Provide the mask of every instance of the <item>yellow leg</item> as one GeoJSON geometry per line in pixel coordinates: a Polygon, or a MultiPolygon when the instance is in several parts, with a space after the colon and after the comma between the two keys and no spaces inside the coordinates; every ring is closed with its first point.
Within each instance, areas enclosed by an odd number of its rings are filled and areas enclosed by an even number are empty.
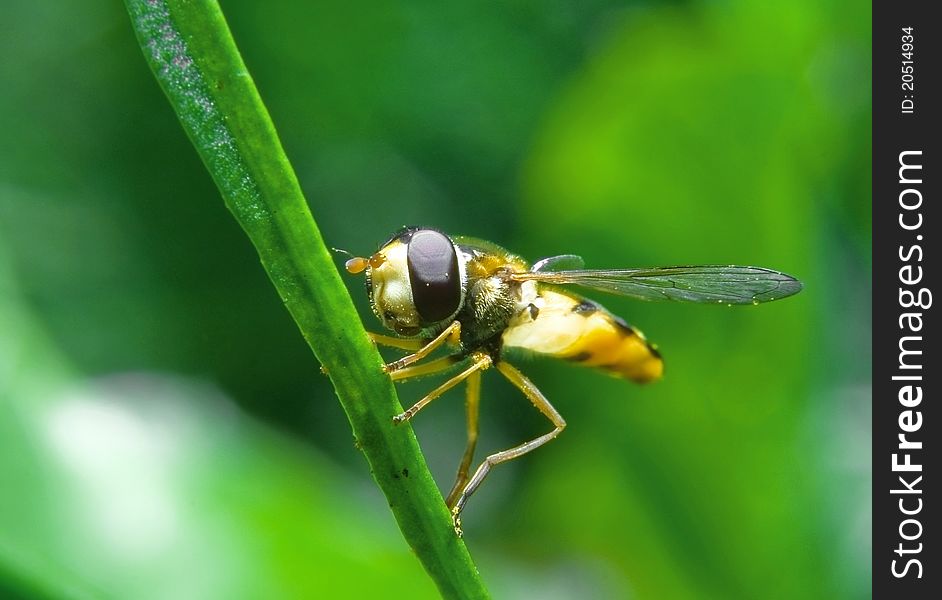
{"type": "Polygon", "coordinates": [[[394,382],[398,382],[437,373],[448,369],[464,359],[460,354],[455,354],[442,357],[423,364],[403,368],[389,373],[390,377],[394,382]]]}
{"type": "Polygon", "coordinates": [[[439,396],[476,372],[488,368],[492,363],[491,359],[488,355],[481,353],[474,353],[471,357],[472,363],[469,367],[430,392],[411,407],[404,412],[393,417],[393,422],[397,424],[401,423],[410,419],[428,404],[439,396]]]}
{"type": "Polygon", "coordinates": [[[479,407],[481,384],[481,371],[476,371],[467,378],[466,408],[467,420],[467,443],[465,451],[457,472],[456,480],[446,500],[446,504],[450,509],[454,506],[457,499],[467,483],[469,476],[469,470],[473,457],[477,442],[479,426],[479,407]]]}
{"type": "Polygon", "coordinates": [[[566,422],[535,385],[518,370],[505,362],[498,362],[495,367],[530,400],[538,410],[548,418],[554,425],[554,429],[550,432],[518,446],[488,456],[476,471],[462,491],[452,510],[456,534],[461,535],[459,514],[466,504],[469,498],[480,485],[494,465],[517,458],[539,447],[555,438],[566,427],[566,422]]]}
{"type": "Polygon", "coordinates": [[[416,338],[402,338],[370,332],[367,332],[369,336],[376,344],[400,349],[412,352],[416,351],[422,348],[425,344],[424,340],[416,338]]]}
{"type": "Polygon", "coordinates": [[[424,346],[415,351],[414,353],[387,364],[384,368],[386,372],[390,373],[408,366],[424,358],[444,343],[448,342],[453,344],[457,344],[460,338],[460,323],[454,320],[445,330],[424,346]]]}

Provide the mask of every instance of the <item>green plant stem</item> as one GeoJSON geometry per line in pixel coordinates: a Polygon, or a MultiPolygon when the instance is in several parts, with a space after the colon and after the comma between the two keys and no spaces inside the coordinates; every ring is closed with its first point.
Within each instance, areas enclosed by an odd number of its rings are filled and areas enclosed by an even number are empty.
{"type": "Polygon", "coordinates": [[[390,417],[402,411],[390,379],[381,370],[382,359],[367,336],[345,286],[317,228],[267,112],[236,47],[216,0],[126,0],[131,20],[146,59],[223,196],[226,205],[248,235],[280,297],[329,376],[352,427],[354,436],[387,500],[403,534],[445,598],[479,598],[489,596],[463,542],[453,532],[451,518],[409,426],[394,426],[390,417]]]}

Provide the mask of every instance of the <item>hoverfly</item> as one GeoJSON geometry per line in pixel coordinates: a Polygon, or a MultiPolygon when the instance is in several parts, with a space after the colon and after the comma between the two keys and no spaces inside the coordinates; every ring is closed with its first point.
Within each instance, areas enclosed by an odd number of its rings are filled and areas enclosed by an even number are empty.
{"type": "Polygon", "coordinates": [[[761,267],[708,265],[627,269],[585,270],[580,256],[564,255],[545,258],[531,265],[521,258],[490,242],[461,236],[450,237],[432,228],[408,227],[397,232],[369,258],[353,257],[345,264],[348,273],[365,273],[371,308],[383,325],[401,337],[370,334],[376,343],[412,352],[384,366],[394,382],[441,372],[461,364],[463,369],[392,419],[396,424],[408,421],[432,401],[461,382],[466,382],[467,444],[454,484],[446,499],[457,534],[461,535],[459,514],[494,465],[520,457],[556,438],[566,426],[566,421],[528,378],[503,358],[503,350],[513,348],[556,357],[644,384],[662,377],[662,356],[641,332],[596,303],[558,286],[572,285],[648,301],[671,301],[733,305],[756,304],[780,299],[800,292],[802,284],[789,275],[761,267]],[[481,373],[492,366],[524,394],[553,425],[552,431],[512,448],[488,455],[469,478],[477,437],[481,373]],[[442,345],[454,351],[434,360],[421,362],[442,345]]]}

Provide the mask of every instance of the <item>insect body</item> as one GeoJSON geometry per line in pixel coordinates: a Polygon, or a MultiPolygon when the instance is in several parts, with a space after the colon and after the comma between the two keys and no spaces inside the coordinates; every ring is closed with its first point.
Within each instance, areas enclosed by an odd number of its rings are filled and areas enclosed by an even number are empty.
{"type": "Polygon", "coordinates": [[[757,304],[793,295],[802,289],[798,279],[766,268],[716,265],[612,270],[586,270],[576,255],[549,257],[531,265],[519,257],[489,242],[463,237],[450,237],[434,229],[411,227],[399,231],[369,258],[353,258],[345,265],[350,273],[365,272],[371,307],[384,326],[403,337],[371,334],[376,342],[412,352],[384,367],[395,382],[464,366],[462,370],[392,420],[396,423],[406,422],[431,401],[463,381],[467,382],[468,443],[454,485],[446,500],[454,519],[456,532],[461,535],[459,513],[494,465],[519,457],[555,438],[565,428],[566,422],[534,384],[502,357],[505,349],[516,348],[561,358],[643,384],[660,378],[664,369],[660,354],[642,333],[595,303],[558,286],[573,285],[640,299],[725,304],[757,304]],[[513,384],[554,424],[552,431],[520,445],[488,456],[469,478],[469,471],[476,445],[481,372],[493,366],[513,384]],[[447,356],[422,362],[435,350],[445,344],[454,350],[447,356]]]}

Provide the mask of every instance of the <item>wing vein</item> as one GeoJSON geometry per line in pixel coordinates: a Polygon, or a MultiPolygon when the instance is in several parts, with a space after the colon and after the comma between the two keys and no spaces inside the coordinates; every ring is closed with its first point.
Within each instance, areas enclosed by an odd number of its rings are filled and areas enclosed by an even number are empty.
{"type": "Polygon", "coordinates": [[[511,279],[518,281],[535,281],[557,285],[575,285],[643,300],[736,304],[756,304],[780,299],[798,293],[802,287],[801,283],[792,276],[776,271],[759,267],[728,265],[697,265],[640,269],[544,271],[512,274],[511,279]]]}

